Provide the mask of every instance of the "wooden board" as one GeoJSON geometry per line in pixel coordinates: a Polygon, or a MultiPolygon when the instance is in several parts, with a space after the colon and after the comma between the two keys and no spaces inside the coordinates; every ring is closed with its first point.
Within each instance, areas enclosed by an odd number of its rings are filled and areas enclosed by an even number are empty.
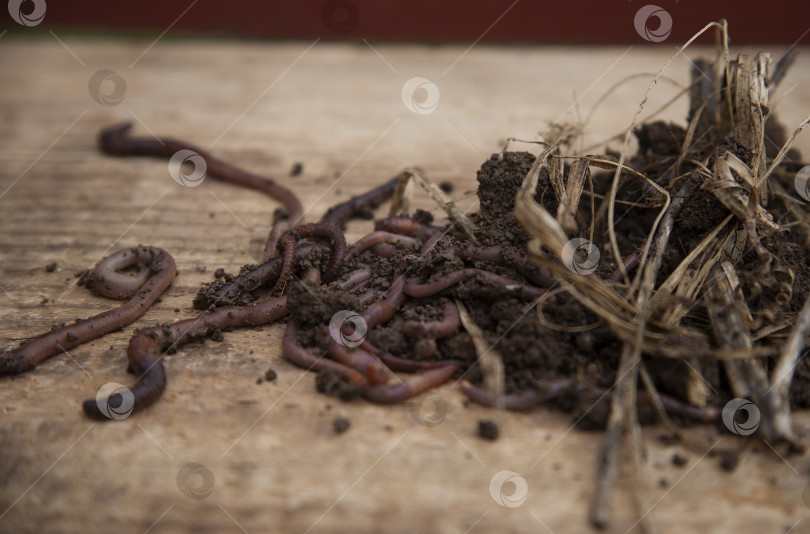
{"type": "MultiPolygon", "coordinates": [[[[586,116],[604,90],[632,73],[657,71],[673,48],[567,48],[371,46],[300,43],[276,44],[161,40],[151,48],[148,41],[19,40],[3,38],[0,57],[0,342],[10,346],[57,323],[95,314],[116,304],[76,287],[74,275],[117,248],[143,243],[162,247],[174,254],[180,275],[163,300],[133,326],[49,360],[30,373],[0,380],[0,531],[7,532],[335,532],[584,532],[602,434],[573,431],[569,416],[543,409],[524,416],[467,406],[457,388],[449,386],[404,405],[381,407],[359,402],[345,404],[314,393],[314,377],[284,362],[279,351],[281,328],[267,327],[225,334],[224,342],[186,347],[165,359],[170,384],[161,402],[148,411],[111,424],[92,423],[81,415],[79,403],[108,382],[130,383],[124,352],[134,327],[195,316],[191,298],[218,266],[232,272],[252,260],[276,205],[260,195],[208,179],[197,188],[182,187],[171,180],[164,160],[106,158],[95,149],[98,129],[118,121],[134,121],[136,131],[184,138],[246,168],[284,180],[294,163],[303,162],[304,174],[289,180],[313,220],[332,204],[365,190],[408,165],[420,165],[433,180],[453,182],[457,199],[475,188],[475,169],[510,136],[530,138],[552,121],[586,116]],[[436,111],[425,115],[408,112],[400,96],[403,83],[417,75],[433,81],[441,94],[436,111]],[[512,509],[498,504],[489,491],[493,476],[508,469],[526,480],[526,501],[512,509]],[[115,70],[127,84],[122,102],[112,107],[97,103],[88,82],[99,69],[115,70]],[[188,463],[198,463],[214,476],[210,494],[201,500],[187,497],[177,479],[188,463]],[[486,443],[475,436],[478,419],[491,418],[501,425],[502,439],[486,443]],[[446,417],[435,426],[420,425],[418,414],[436,402],[446,404],[446,417]],[[336,437],[331,424],[337,415],[352,419],[350,431],[336,437]],[[255,383],[269,366],[279,373],[275,383],[255,383]]],[[[766,447],[745,457],[735,473],[721,473],[713,456],[659,442],[663,428],[644,429],[650,466],[649,500],[662,532],[803,532],[810,528],[810,509],[802,502],[809,466],[805,457],[781,458],[766,447]],[[688,457],[686,467],[672,467],[674,452],[688,457]]],[[[630,123],[650,76],[623,84],[594,114],[585,145],[618,134],[630,123]]],[[[775,98],[782,121],[794,127],[806,116],[810,92],[810,56],[802,56],[775,98]]],[[[625,473],[616,492],[613,532],[632,531],[638,517],[625,473]]],[[[676,87],[662,80],[645,109],[654,110],[676,93],[676,87]]],[[[689,59],[679,58],[666,73],[683,84],[688,78],[689,59]]],[[[681,101],[660,116],[681,122],[687,106],[681,101]]],[[[369,222],[350,226],[349,240],[369,230],[369,222]]],[[[796,146],[810,154],[810,137],[803,135],[796,146]]],[[[699,427],[695,432],[713,441],[717,431],[699,427]]],[[[425,197],[417,194],[416,205],[436,211],[425,197]]],[[[511,497],[514,486],[507,482],[502,493],[511,497]]],[[[189,483],[202,484],[202,470],[189,483]]]]}

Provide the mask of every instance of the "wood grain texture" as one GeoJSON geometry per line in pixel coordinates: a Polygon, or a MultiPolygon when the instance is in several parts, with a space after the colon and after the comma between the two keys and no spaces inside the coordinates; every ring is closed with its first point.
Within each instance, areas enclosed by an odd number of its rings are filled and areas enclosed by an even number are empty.
{"type": "MultiPolygon", "coordinates": [[[[170,385],[161,403],[143,413],[112,424],[94,424],[82,416],[79,403],[108,382],[133,383],[126,371],[125,344],[136,327],[195,316],[191,301],[200,283],[211,280],[216,267],[234,271],[258,253],[276,205],[261,195],[209,179],[193,189],[172,182],[164,160],[107,158],[96,150],[95,133],[112,122],[132,120],[138,133],[168,135],[190,141],[231,162],[284,181],[299,194],[311,221],[330,205],[365,190],[412,164],[422,167],[432,180],[452,182],[462,210],[470,206],[476,168],[510,136],[531,138],[550,121],[585,115],[605,88],[635,72],[655,72],[672,48],[520,48],[387,46],[381,47],[302,43],[274,44],[162,40],[149,50],[147,41],[25,40],[0,37],[0,343],[13,344],[62,322],[91,315],[118,305],[76,286],[74,275],[116,249],[141,243],[166,248],[177,260],[179,276],[165,296],[134,325],[45,362],[32,372],[0,381],[0,532],[338,532],[584,532],[602,434],[572,431],[569,416],[541,409],[527,415],[504,414],[465,404],[459,389],[448,386],[435,392],[448,409],[442,424],[423,427],[415,417],[430,393],[402,406],[380,407],[361,402],[346,404],[315,394],[314,377],[284,362],[279,353],[282,329],[276,326],[227,333],[223,342],[190,345],[165,359],[170,385]],[[429,115],[410,113],[399,95],[405,81],[417,75],[432,80],[440,90],[439,106],[429,115]],[[97,104],[87,87],[92,74],[103,67],[118,72],[127,84],[124,100],[115,107],[97,104]],[[524,476],[529,492],[518,508],[501,507],[490,495],[490,479],[504,469],[524,476]],[[201,463],[215,476],[211,494],[205,499],[190,499],[178,488],[177,473],[189,462],[201,463]],[[501,425],[502,438],[493,444],[474,437],[478,419],[491,417],[501,425]],[[338,437],[331,429],[335,416],[350,417],[352,428],[338,437]],[[279,373],[275,383],[255,383],[269,366],[279,373]],[[295,162],[305,165],[302,176],[286,178],[295,162]],[[56,273],[44,268],[57,261],[56,273]]],[[[782,532],[801,521],[794,533],[810,528],[810,510],[801,501],[809,465],[805,457],[780,458],[766,449],[747,456],[734,474],[720,472],[715,458],[657,442],[662,428],[646,428],[653,512],[663,532],[782,532]],[[671,467],[670,457],[677,451],[689,457],[685,468],[671,467]]],[[[585,144],[619,133],[628,125],[650,77],[625,84],[596,112],[585,144]]],[[[807,115],[810,98],[810,57],[805,52],[785,81],[775,98],[782,121],[793,127],[807,115]]],[[[625,532],[637,519],[625,478],[615,498],[614,532],[625,532]]],[[[661,81],[646,109],[655,109],[676,92],[673,86],[661,81]]],[[[688,80],[689,61],[681,57],[666,74],[677,80],[688,80]]],[[[681,122],[687,105],[683,100],[662,115],[681,122]]],[[[348,237],[352,241],[367,231],[371,223],[352,223],[348,237]]],[[[810,154],[810,137],[803,135],[796,146],[810,154]]],[[[436,210],[419,192],[414,206],[436,210]]],[[[697,432],[712,439],[715,429],[698,427],[697,432]]]]}

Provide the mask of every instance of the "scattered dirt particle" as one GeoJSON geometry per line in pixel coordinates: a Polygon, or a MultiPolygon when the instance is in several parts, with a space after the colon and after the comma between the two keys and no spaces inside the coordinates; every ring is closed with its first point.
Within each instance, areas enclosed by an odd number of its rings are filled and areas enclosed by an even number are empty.
{"type": "Polygon", "coordinates": [[[319,392],[328,395],[339,398],[344,401],[348,401],[354,399],[361,393],[361,389],[355,384],[345,381],[333,371],[326,369],[319,372],[316,378],[316,387],[319,392]]]}
{"type": "Polygon", "coordinates": [[[57,262],[53,262],[45,266],[45,271],[49,273],[56,272],[58,269],[58,264],[57,262]]]}
{"type": "Polygon", "coordinates": [[[301,162],[297,162],[295,163],[294,163],[290,171],[289,176],[292,177],[296,177],[298,176],[302,173],[303,169],[303,165],[301,162]]]}
{"type": "Polygon", "coordinates": [[[479,420],[478,425],[478,434],[481,438],[492,441],[497,440],[499,436],[499,429],[498,425],[494,422],[490,420],[479,420]]]}
{"type": "Polygon", "coordinates": [[[688,464],[688,459],[684,456],[678,453],[672,454],[671,461],[672,465],[676,467],[682,467],[688,464]]]}
{"type": "Polygon", "coordinates": [[[736,451],[730,449],[725,451],[724,451],[721,457],[720,464],[721,469],[728,472],[734,471],[738,465],[740,460],[739,453],[736,451]]]}
{"type": "Polygon", "coordinates": [[[276,380],[277,376],[278,376],[276,371],[272,369],[268,369],[265,373],[264,378],[268,381],[272,381],[276,380]]]}
{"type": "Polygon", "coordinates": [[[219,268],[214,271],[214,276],[216,279],[220,279],[224,277],[225,275],[225,269],[223,268],[219,268]]]}
{"type": "Polygon", "coordinates": [[[351,421],[349,419],[342,417],[337,417],[333,422],[333,429],[335,434],[341,434],[345,432],[349,429],[351,425],[351,421]]]}

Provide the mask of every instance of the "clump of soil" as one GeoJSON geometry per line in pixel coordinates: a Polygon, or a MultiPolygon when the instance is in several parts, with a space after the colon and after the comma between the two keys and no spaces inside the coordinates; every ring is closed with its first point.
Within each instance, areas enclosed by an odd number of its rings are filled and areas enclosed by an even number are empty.
{"type": "MultiPolygon", "coordinates": [[[[615,383],[622,343],[596,315],[571,295],[562,292],[540,306],[546,323],[541,323],[536,310],[513,289],[475,276],[426,299],[407,298],[393,318],[369,331],[368,340],[382,350],[398,357],[425,360],[453,360],[463,363],[457,374],[479,386],[483,380],[472,341],[463,329],[436,340],[435,352],[425,354],[417,339],[403,333],[405,321],[427,322],[441,320],[444,303],[456,298],[464,304],[489,345],[503,358],[506,395],[541,388],[544,381],[575,377],[580,385],[552,399],[551,404],[570,413],[580,429],[604,429],[610,409],[611,395],[605,394],[615,383]],[[566,327],[594,326],[584,331],[572,331],[566,327]]],[[[373,270],[375,299],[360,306],[354,296],[332,287],[295,283],[288,294],[290,312],[300,328],[299,341],[304,345],[315,345],[325,326],[324,321],[340,310],[362,311],[384,297],[392,277],[403,273],[429,282],[461,268],[479,268],[525,283],[532,283],[506,261],[466,261],[454,251],[464,243],[450,230],[436,244],[431,253],[424,257],[401,245],[391,258],[380,257],[370,250],[344,265],[342,275],[364,267],[373,270]]],[[[478,245],[508,247],[525,252],[529,236],[515,216],[515,196],[536,157],[529,152],[507,152],[490,156],[477,173],[480,212],[473,217],[478,245]]],[[[711,192],[695,187],[680,212],[658,278],[662,282],[692,249],[730,213],[711,192]]],[[[644,173],[664,188],[679,191],[685,183],[664,170],[678,159],[685,134],[683,126],[656,121],[637,129],[638,151],[625,164],[644,173]]],[[[660,210],[661,196],[645,182],[626,177],[619,190],[616,229],[620,252],[624,257],[639,250],[660,210]]],[[[763,241],[764,246],[790,266],[793,276],[793,292],[784,312],[797,312],[810,290],[810,271],[794,234],[776,234],[763,241]]],[[[644,362],[659,392],[687,401],[686,382],[690,367],[682,360],[643,356],[644,362]]],[[[706,402],[715,406],[733,397],[720,363],[713,358],[692,362],[713,392],[706,402]]],[[[611,185],[614,173],[605,171],[593,174],[594,206],[584,196],[576,215],[578,226],[586,229],[611,185]]],[[[360,394],[357,387],[346,383],[333,373],[321,372],[317,378],[318,391],[347,400],[360,394]]],[[[801,361],[792,388],[792,402],[796,407],[810,405],[810,366],[801,361]]],[[[557,212],[558,201],[547,172],[543,168],[533,198],[552,214],[557,212]]],[[[604,228],[593,236],[603,254],[597,275],[606,277],[618,268],[604,228]]],[[[736,139],[728,136],[718,147],[704,146],[694,160],[726,150],[746,161],[752,154],[736,139]]],[[[639,419],[646,424],[658,420],[652,405],[639,405],[639,419]]],[[[755,303],[772,303],[777,295],[768,287],[751,300],[755,303]]],[[[685,319],[686,324],[707,320],[701,310],[685,319]]],[[[490,425],[482,426],[482,436],[497,435],[490,425]]],[[[757,256],[752,253],[743,260],[754,264],[757,256]]],[[[432,221],[423,213],[419,217],[426,225],[432,221]]],[[[687,419],[676,414],[674,420],[686,423],[687,419]]],[[[743,280],[743,291],[751,285],[743,280]]]]}

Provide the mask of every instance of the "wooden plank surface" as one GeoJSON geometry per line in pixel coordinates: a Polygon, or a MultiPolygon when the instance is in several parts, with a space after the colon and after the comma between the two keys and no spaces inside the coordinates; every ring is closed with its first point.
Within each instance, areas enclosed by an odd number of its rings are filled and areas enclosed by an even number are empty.
{"type": "MultiPolygon", "coordinates": [[[[569,416],[542,409],[527,415],[504,414],[465,404],[459,390],[449,386],[404,405],[383,408],[362,402],[346,404],[316,394],[313,376],[286,363],[279,354],[281,327],[267,327],[225,334],[225,342],[188,346],[165,359],[170,386],[160,403],[148,411],[109,425],[85,420],[79,404],[107,382],[130,384],[124,350],[134,327],[195,316],[190,300],[218,266],[232,272],[253,259],[276,205],[260,195],[208,179],[197,188],[182,187],[171,180],[164,160],[106,158],[95,149],[96,131],[116,121],[133,120],[137,133],[169,135],[188,140],[246,168],[284,180],[294,163],[303,162],[304,174],[288,180],[314,220],[330,205],[369,188],[407,165],[420,165],[433,180],[453,182],[457,199],[475,188],[475,170],[509,136],[531,138],[549,122],[586,116],[605,88],[635,72],[655,72],[673,48],[516,48],[335,45],[304,43],[272,44],[162,40],[149,49],[149,41],[25,40],[0,38],[0,342],[9,346],[62,322],[95,314],[116,304],[76,286],[74,275],[117,248],[143,243],[162,247],[174,254],[180,275],[165,297],[134,325],[45,362],[31,373],[0,380],[0,526],[2,532],[402,532],[584,532],[602,434],[572,431],[569,416]],[[403,83],[416,75],[433,81],[441,94],[437,110],[425,115],[408,112],[400,96],[403,83]],[[499,505],[489,492],[492,476],[507,469],[526,479],[526,502],[512,509],[499,505]],[[123,100],[115,106],[99,105],[87,84],[98,69],[115,70],[127,84],[123,100]],[[178,476],[188,463],[199,463],[213,475],[212,493],[203,499],[188,498],[179,488],[178,476]],[[494,418],[501,426],[503,438],[491,444],[474,436],[480,418],[494,418]],[[419,424],[418,414],[438,399],[447,405],[446,418],[433,427],[419,424]],[[353,427],[338,437],[331,430],[336,416],[350,417],[353,427]],[[269,366],[280,374],[276,383],[255,383],[269,366]],[[55,273],[43,268],[56,261],[55,273]]],[[[810,510],[802,501],[810,465],[805,457],[781,458],[766,448],[746,457],[734,473],[721,473],[713,456],[658,442],[662,428],[645,429],[651,472],[649,497],[662,532],[804,532],[810,530],[810,510]],[[689,458],[686,467],[672,467],[671,456],[677,452],[689,458]]],[[[650,76],[622,85],[593,116],[584,145],[618,134],[628,125],[650,76]]],[[[807,115],[810,95],[810,55],[802,55],[774,99],[783,122],[793,127],[807,115]]],[[[614,533],[632,529],[638,517],[625,474],[615,495],[614,533]]],[[[662,80],[646,108],[653,111],[676,92],[676,87],[662,80]]],[[[677,81],[688,80],[689,59],[679,58],[666,73],[677,81]]],[[[687,106],[681,101],[661,115],[681,122],[687,106]]],[[[366,233],[370,223],[353,223],[348,238],[366,233]]],[[[803,135],[796,146],[810,154],[810,137],[803,135]]],[[[696,432],[713,440],[717,431],[700,427],[696,432]]],[[[417,194],[416,206],[437,210],[417,194]]],[[[199,470],[190,480],[192,488],[202,480],[199,470]]]]}

